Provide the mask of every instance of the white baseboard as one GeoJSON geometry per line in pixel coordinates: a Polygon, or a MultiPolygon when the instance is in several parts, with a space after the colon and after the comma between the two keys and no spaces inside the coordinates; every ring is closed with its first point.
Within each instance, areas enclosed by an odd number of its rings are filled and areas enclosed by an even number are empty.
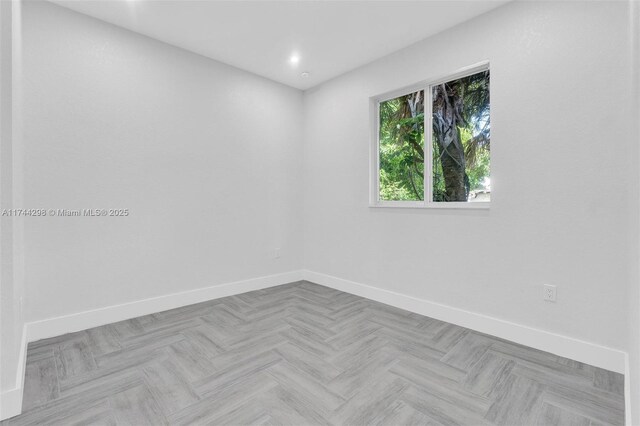
{"type": "Polygon", "coordinates": [[[23,394],[23,385],[25,374],[27,347],[28,343],[27,336],[27,327],[24,325],[21,339],[19,356],[18,361],[18,370],[16,373],[16,384],[15,388],[0,393],[0,421],[17,415],[21,413],[23,394]]]}
{"type": "Polygon", "coordinates": [[[2,420],[10,418],[20,414],[21,413],[22,399],[22,388],[17,388],[16,388],[0,393],[0,420],[2,420]]]}
{"type": "MultiPolygon", "coordinates": [[[[625,375],[624,385],[625,407],[625,426],[633,426],[632,412],[631,391],[631,387],[630,380],[631,376],[629,359],[629,355],[625,353],[625,370],[624,377],[625,375]]],[[[640,403],[638,400],[636,403],[640,403]]],[[[635,402],[633,406],[635,407],[635,402]]]]}
{"type": "Polygon", "coordinates": [[[615,372],[625,374],[625,365],[626,353],[615,349],[538,329],[449,306],[375,287],[316,272],[305,270],[304,275],[305,280],[363,297],[439,320],[447,322],[507,340],[615,372]]]}
{"type": "Polygon", "coordinates": [[[244,280],[151,298],[77,313],[28,323],[27,328],[27,338],[29,342],[95,327],[128,319],[176,308],[219,298],[243,293],[298,281],[303,279],[303,271],[290,272],[244,280]]]}
{"type": "Polygon", "coordinates": [[[300,270],[228,283],[189,291],[170,294],[141,300],[72,314],[28,323],[24,326],[19,369],[17,373],[16,388],[0,393],[0,421],[21,414],[23,391],[23,384],[26,361],[26,351],[28,343],[42,339],[61,335],[141,316],[228,296],[303,280],[303,272],[300,270]]]}

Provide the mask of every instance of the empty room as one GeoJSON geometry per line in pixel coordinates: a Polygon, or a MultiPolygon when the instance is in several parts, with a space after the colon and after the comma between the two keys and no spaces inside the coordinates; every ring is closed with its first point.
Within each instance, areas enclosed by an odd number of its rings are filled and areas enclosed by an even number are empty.
{"type": "Polygon", "coordinates": [[[640,425],[640,0],[379,0],[0,0],[0,425],[503,425],[640,425]]]}

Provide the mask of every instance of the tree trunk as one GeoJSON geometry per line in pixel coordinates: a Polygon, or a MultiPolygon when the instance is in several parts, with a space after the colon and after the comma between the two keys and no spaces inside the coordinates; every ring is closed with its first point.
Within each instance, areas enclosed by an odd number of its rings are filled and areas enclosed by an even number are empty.
{"type": "Polygon", "coordinates": [[[459,88],[455,86],[448,88],[444,84],[434,87],[433,100],[433,129],[435,140],[438,145],[445,186],[445,201],[467,201],[468,195],[468,187],[465,166],[464,150],[458,127],[463,122],[460,112],[462,100],[459,88]]]}
{"type": "MultiPolygon", "coordinates": [[[[458,143],[451,141],[446,148],[441,144],[439,144],[441,155],[440,159],[442,167],[445,186],[445,195],[447,201],[467,201],[468,194],[467,193],[466,177],[464,163],[464,154],[461,148],[461,144],[458,137],[458,143]]],[[[458,135],[457,128],[453,133],[458,135]]]]}

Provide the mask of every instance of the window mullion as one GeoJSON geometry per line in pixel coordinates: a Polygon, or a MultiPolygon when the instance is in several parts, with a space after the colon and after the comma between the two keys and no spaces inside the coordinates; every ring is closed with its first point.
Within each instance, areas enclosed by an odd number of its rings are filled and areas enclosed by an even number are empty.
{"type": "Polygon", "coordinates": [[[376,202],[380,202],[380,186],[381,188],[380,179],[380,102],[376,102],[375,113],[375,118],[376,122],[375,129],[375,138],[376,142],[375,147],[375,193],[374,195],[376,202]]]}
{"type": "Polygon", "coordinates": [[[425,204],[430,205],[433,201],[433,159],[432,130],[432,91],[431,86],[427,86],[424,91],[424,103],[425,101],[424,110],[424,133],[424,177],[423,181],[425,186],[424,191],[425,204]]]}

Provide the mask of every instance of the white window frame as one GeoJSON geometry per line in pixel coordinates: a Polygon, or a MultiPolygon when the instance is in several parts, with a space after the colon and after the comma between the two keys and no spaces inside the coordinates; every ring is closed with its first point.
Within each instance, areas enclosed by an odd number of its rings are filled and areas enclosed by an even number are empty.
{"type": "Polygon", "coordinates": [[[491,202],[457,202],[453,201],[439,202],[433,202],[433,178],[432,174],[433,162],[432,107],[432,86],[478,73],[484,71],[490,70],[489,61],[484,61],[448,74],[442,77],[427,80],[395,90],[378,95],[370,98],[371,145],[370,154],[370,207],[395,208],[459,209],[489,209],[491,202]],[[423,201],[389,201],[380,199],[379,136],[379,107],[380,103],[420,90],[424,90],[425,114],[424,126],[425,130],[424,153],[425,162],[424,179],[425,192],[423,201]]]}

